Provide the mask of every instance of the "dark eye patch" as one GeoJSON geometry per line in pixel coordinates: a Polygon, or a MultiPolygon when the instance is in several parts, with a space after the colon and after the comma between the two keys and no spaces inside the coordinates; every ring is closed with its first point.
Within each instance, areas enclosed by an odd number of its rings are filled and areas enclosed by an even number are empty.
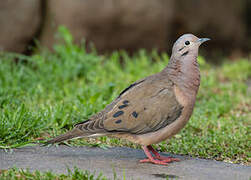
{"type": "Polygon", "coordinates": [[[184,56],[188,54],[190,52],[188,51],[184,52],[181,56],[184,56]]]}
{"type": "Polygon", "coordinates": [[[177,51],[180,51],[184,49],[185,47],[185,46],[181,48],[177,51]]]}

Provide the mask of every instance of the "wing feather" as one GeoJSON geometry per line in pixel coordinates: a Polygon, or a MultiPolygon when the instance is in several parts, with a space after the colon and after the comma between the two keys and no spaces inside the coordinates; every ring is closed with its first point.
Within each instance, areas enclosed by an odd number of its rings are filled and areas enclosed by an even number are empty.
{"type": "Polygon", "coordinates": [[[156,75],[136,82],[131,85],[120,93],[118,97],[102,111],[95,115],[91,116],[89,120],[82,123],[77,124],[76,128],[78,128],[84,131],[107,134],[112,133],[122,133],[139,134],[143,134],[156,131],[170,124],[176,120],[180,115],[182,111],[183,107],[178,102],[175,96],[173,89],[173,82],[166,78],[155,77],[156,75]]]}

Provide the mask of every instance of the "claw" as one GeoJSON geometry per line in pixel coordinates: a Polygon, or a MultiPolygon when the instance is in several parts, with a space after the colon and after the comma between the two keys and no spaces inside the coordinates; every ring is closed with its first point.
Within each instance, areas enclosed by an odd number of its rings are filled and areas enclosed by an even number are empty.
{"type": "Polygon", "coordinates": [[[165,162],[169,162],[167,163],[172,162],[178,162],[181,160],[177,158],[168,157],[160,156],[158,157],[156,157],[156,159],[161,160],[165,162]]]}
{"type": "Polygon", "coordinates": [[[141,162],[139,163],[149,163],[149,162],[154,164],[163,165],[169,165],[165,162],[160,160],[152,159],[144,159],[139,161],[141,162]]]}

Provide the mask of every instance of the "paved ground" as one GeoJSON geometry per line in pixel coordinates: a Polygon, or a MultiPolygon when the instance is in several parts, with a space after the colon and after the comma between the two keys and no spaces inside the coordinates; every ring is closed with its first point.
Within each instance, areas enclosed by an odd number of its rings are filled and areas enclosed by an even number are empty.
{"type": "Polygon", "coordinates": [[[36,147],[30,147],[12,150],[7,152],[3,150],[0,150],[0,169],[6,169],[15,166],[19,168],[28,168],[31,170],[37,170],[46,171],[50,170],[57,173],[67,173],[67,167],[72,168],[75,166],[84,170],[88,170],[92,172],[96,171],[97,175],[100,171],[107,177],[113,179],[113,172],[117,172],[117,177],[122,179],[124,173],[127,179],[142,179],[146,180],[151,179],[166,179],[167,175],[171,179],[189,179],[194,180],[198,179],[203,180],[203,179],[214,180],[220,179],[221,180],[240,180],[244,179],[247,180],[251,179],[251,166],[244,166],[240,165],[201,159],[197,159],[181,156],[174,156],[182,159],[182,161],[169,164],[168,166],[162,166],[150,164],[142,164],[137,161],[145,157],[143,151],[124,147],[110,148],[105,150],[99,148],[77,147],[58,146],[44,147],[36,147]]]}

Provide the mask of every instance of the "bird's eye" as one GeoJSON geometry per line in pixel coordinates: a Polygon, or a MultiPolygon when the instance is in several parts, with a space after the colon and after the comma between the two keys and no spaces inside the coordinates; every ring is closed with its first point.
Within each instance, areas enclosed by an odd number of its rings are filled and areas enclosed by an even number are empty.
{"type": "Polygon", "coordinates": [[[189,41],[185,41],[185,45],[189,45],[191,43],[189,41]]]}

